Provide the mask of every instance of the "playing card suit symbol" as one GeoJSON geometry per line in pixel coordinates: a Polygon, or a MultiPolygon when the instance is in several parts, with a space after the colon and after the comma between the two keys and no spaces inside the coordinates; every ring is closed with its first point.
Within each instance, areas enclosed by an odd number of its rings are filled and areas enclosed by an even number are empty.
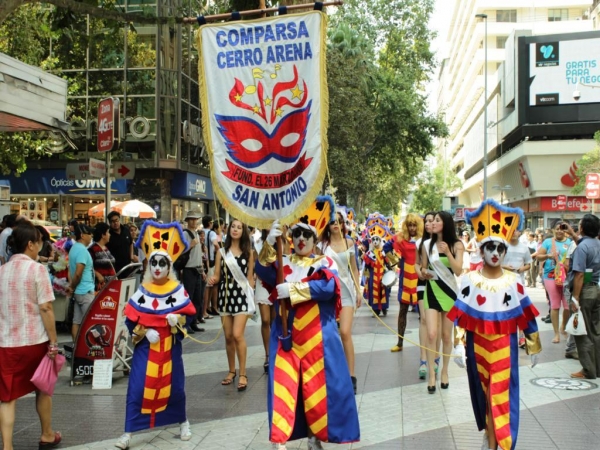
{"type": "Polygon", "coordinates": [[[172,296],[169,296],[165,303],[170,306],[171,306],[176,303],[176,299],[172,296]]]}
{"type": "Polygon", "coordinates": [[[498,224],[491,226],[492,231],[496,234],[499,234],[500,230],[500,225],[498,224]]]}
{"type": "Polygon", "coordinates": [[[161,245],[160,241],[157,241],[153,243],[153,248],[156,250],[160,249],[161,245]]]}
{"type": "Polygon", "coordinates": [[[509,305],[509,303],[512,297],[507,293],[505,293],[504,297],[503,304],[508,307],[509,305]]]}
{"type": "Polygon", "coordinates": [[[495,221],[500,222],[501,218],[501,213],[500,211],[496,211],[492,216],[492,217],[495,221]]]}
{"type": "Polygon", "coordinates": [[[144,243],[144,248],[146,256],[147,254],[148,256],[150,252],[149,251],[149,247],[147,243],[144,243]]]}
{"type": "Polygon", "coordinates": [[[160,233],[161,232],[157,231],[156,232],[152,234],[152,238],[155,239],[160,239],[160,233]]]}
{"type": "Polygon", "coordinates": [[[323,201],[317,201],[315,206],[318,211],[323,211],[323,210],[325,206],[325,202],[323,201]]]}
{"type": "Polygon", "coordinates": [[[484,224],[480,221],[478,224],[477,233],[481,235],[484,235],[486,228],[484,224]]]}
{"type": "Polygon", "coordinates": [[[463,298],[466,298],[470,293],[470,286],[466,286],[461,292],[463,294],[463,298]]]}
{"type": "Polygon", "coordinates": [[[163,250],[167,250],[168,246],[168,243],[164,241],[161,244],[161,246],[163,250]]]}
{"type": "Polygon", "coordinates": [[[506,218],[505,216],[504,222],[506,225],[510,227],[512,225],[513,221],[513,217],[511,216],[507,216],[506,218]]]}
{"type": "Polygon", "coordinates": [[[483,305],[486,301],[487,300],[486,297],[480,294],[478,294],[476,298],[477,302],[479,306],[483,305]]]}
{"type": "Polygon", "coordinates": [[[159,303],[157,299],[155,298],[152,303],[152,306],[154,310],[156,310],[160,304],[159,303]]]}
{"type": "Polygon", "coordinates": [[[519,294],[523,295],[524,293],[524,289],[522,284],[517,283],[517,290],[519,293],[519,294]]]}
{"type": "Polygon", "coordinates": [[[162,234],[161,237],[162,240],[167,241],[169,238],[169,234],[170,233],[166,232],[162,234]]]}
{"type": "Polygon", "coordinates": [[[292,274],[293,270],[290,265],[285,265],[283,269],[284,275],[284,280],[288,275],[292,274]]]}
{"type": "Polygon", "coordinates": [[[505,236],[506,237],[508,229],[505,226],[504,228],[503,226],[502,231],[503,236],[505,236]]]}
{"type": "Polygon", "coordinates": [[[176,256],[179,253],[180,249],[180,247],[177,242],[175,242],[173,247],[173,251],[176,256]]]}

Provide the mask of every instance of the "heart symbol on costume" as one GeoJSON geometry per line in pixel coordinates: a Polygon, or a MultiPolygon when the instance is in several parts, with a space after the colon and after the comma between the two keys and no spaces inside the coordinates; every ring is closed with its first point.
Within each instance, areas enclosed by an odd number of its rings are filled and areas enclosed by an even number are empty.
{"type": "Polygon", "coordinates": [[[470,293],[470,286],[467,286],[461,291],[463,295],[463,298],[466,298],[470,293]]]}
{"type": "Polygon", "coordinates": [[[509,303],[512,297],[507,293],[505,293],[504,298],[503,304],[508,307],[509,305],[509,303]]]}
{"type": "Polygon", "coordinates": [[[179,253],[180,249],[180,248],[177,242],[175,242],[173,247],[173,251],[174,255],[177,255],[179,253]]]}
{"type": "Polygon", "coordinates": [[[156,232],[152,234],[152,238],[155,239],[160,239],[160,231],[156,231],[156,232]]]}
{"type": "Polygon", "coordinates": [[[500,211],[496,211],[492,216],[492,217],[495,221],[499,222],[501,218],[501,213],[500,211]]]}
{"type": "Polygon", "coordinates": [[[480,294],[478,294],[476,298],[477,302],[479,306],[483,305],[486,301],[486,297],[480,294]]]}

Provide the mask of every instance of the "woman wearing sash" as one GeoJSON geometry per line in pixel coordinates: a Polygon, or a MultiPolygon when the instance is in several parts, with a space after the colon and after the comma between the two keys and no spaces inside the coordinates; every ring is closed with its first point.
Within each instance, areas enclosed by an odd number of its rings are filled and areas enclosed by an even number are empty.
{"type": "MultiPolygon", "coordinates": [[[[443,353],[449,355],[453,347],[453,323],[447,319],[446,314],[452,307],[456,298],[458,290],[457,282],[455,276],[461,275],[464,249],[462,242],[457,237],[452,216],[444,211],[438,211],[431,226],[432,238],[423,242],[421,257],[421,276],[427,280],[424,299],[429,349],[434,349],[438,336],[438,323],[442,322],[442,331],[443,353]]],[[[433,369],[435,361],[435,352],[427,350],[427,356],[429,371],[428,393],[435,393],[436,374],[433,369]]],[[[449,386],[448,370],[449,356],[444,356],[440,380],[440,387],[446,390],[449,386]]]]}
{"type": "Polygon", "coordinates": [[[341,292],[340,333],[345,355],[350,373],[354,392],[356,395],[357,385],[354,369],[354,349],[351,332],[355,307],[361,307],[361,297],[358,270],[356,263],[354,241],[349,238],[343,215],[338,212],[335,220],[330,223],[321,234],[318,246],[319,253],[332,258],[337,265],[340,282],[341,292]]]}
{"type": "Polygon", "coordinates": [[[254,298],[254,257],[248,227],[235,218],[230,223],[228,227],[224,247],[216,254],[215,265],[215,275],[208,280],[208,285],[218,285],[218,307],[223,327],[226,344],[226,350],[229,368],[229,374],[222,380],[221,385],[231,385],[236,377],[235,360],[236,353],[238,359],[240,374],[239,382],[237,387],[238,391],[244,391],[247,386],[246,365],[247,347],[244,334],[248,315],[252,315],[255,311],[254,298]]]}

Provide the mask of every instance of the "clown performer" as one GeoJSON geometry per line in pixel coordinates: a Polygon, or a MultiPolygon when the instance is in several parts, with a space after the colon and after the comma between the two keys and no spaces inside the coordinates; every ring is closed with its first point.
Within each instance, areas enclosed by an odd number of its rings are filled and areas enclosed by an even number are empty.
{"type": "Polygon", "coordinates": [[[376,223],[367,228],[367,234],[370,242],[368,251],[363,255],[363,260],[365,264],[365,278],[364,295],[375,314],[379,317],[383,312],[383,316],[387,316],[387,311],[389,307],[389,299],[390,289],[383,284],[383,276],[387,267],[385,266],[391,262],[385,256],[383,249],[384,240],[391,238],[389,231],[386,227],[378,223],[376,223]]]}
{"type": "Polygon", "coordinates": [[[417,214],[409,213],[402,224],[401,231],[393,236],[391,240],[387,241],[384,245],[384,252],[392,265],[397,264],[399,269],[399,281],[398,300],[400,303],[400,309],[398,319],[398,341],[396,345],[391,348],[391,352],[399,352],[403,350],[403,337],[406,329],[407,315],[409,307],[417,304],[417,290],[418,276],[415,269],[415,265],[417,260],[417,241],[423,236],[423,221],[417,214]]]}
{"type": "MultiPolygon", "coordinates": [[[[309,224],[306,216],[290,228],[295,252],[289,256],[283,256],[284,282],[276,283],[276,252],[274,246],[277,236],[281,235],[280,225],[274,221],[256,265],[256,274],[266,282],[276,287],[275,320],[271,329],[268,395],[268,406],[270,437],[274,449],[284,450],[287,441],[308,437],[308,450],[322,450],[321,442],[346,443],[360,441],[358,414],[349,371],[341,341],[337,329],[336,318],[341,308],[340,285],[334,260],[326,256],[317,256],[313,253],[317,237],[317,229],[309,224]],[[287,311],[286,323],[289,334],[285,337],[281,311],[287,311]]],[[[325,220],[323,227],[331,221],[325,220]]]]}
{"type": "Polygon", "coordinates": [[[185,379],[181,342],[185,336],[184,328],[194,319],[196,311],[183,286],[176,278],[172,263],[189,248],[183,232],[178,223],[162,224],[147,220],[143,225],[136,246],[149,256],[147,268],[141,285],[129,300],[125,308],[126,323],[135,346],[132,359],[127,395],[125,432],[114,445],[122,450],[129,448],[132,432],[161,426],[180,423],[180,439],[185,442],[191,438],[190,425],[186,417],[185,379]]]}
{"type": "Polygon", "coordinates": [[[527,343],[527,354],[531,355],[532,368],[537,364],[541,347],[535,316],[539,314],[526,293],[522,282],[516,274],[502,269],[503,260],[506,254],[508,242],[515,230],[523,225],[523,213],[521,209],[504,207],[492,200],[487,200],[475,211],[467,214],[467,218],[473,225],[484,262],[483,269],[470,272],[463,277],[459,295],[447,317],[466,330],[466,364],[472,403],[479,430],[486,430],[482,449],[492,449],[513,450],[516,446],[519,423],[519,370],[518,363],[519,353],[517,328],[524,331],[527,343]]]}

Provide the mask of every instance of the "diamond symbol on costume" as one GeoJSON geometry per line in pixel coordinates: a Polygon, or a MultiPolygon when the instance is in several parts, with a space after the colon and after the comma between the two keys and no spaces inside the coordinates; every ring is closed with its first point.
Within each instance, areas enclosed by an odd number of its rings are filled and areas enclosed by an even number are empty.
{"type": "Polygon", "coordinates": [[[470,293],[470,286],[466,286],[461,292],[463,294],[463,298],[466,298],[470,293]]]}
{"type": "Polygon", "coordinates": [[[161,244],[162,249],[167,250],[168,246],[168,242],[163,241],[161,244]]]}
{"type": "Polygon", "coordinates": [[[508,307],[509,305],[509,303],[512,297],[507,293],[505,293],[504,297],[503,304],[508,307]]]}
{"type": "Polygon", "coordinates": [[[500,211],[496,211],[492,216],[493,219],[498,222],[501,220],[501,213],[500,211]]]}
{"type": "Polygon", "coordinates": [[[513,221],[513,217],[511,216],[506,216],[504,220],[505,224],[510,227],[512,225],[513,221]]]}
{"type": "Polygon", "coordinates": [[[499,234],[500,230],[500,225],[498,224],[491,226],[492,231],[496,234],[499,234]]]}
{"type": "Polygon", "coordinates": [[[479,306],[483,305],[486,301],[487,300],[486,297],[480,294],[478,294],[476,298],[477,302],[479,306]]]}
{"type": "Polygon", "coordinates": [[[154,310],[156,310],[160,304],[156,298],[155,298],[152,303],[152,306],[154,310]]]}
{"type": "Polygon", "coordinates": [[[161,232],[157,231],[156,232],[152,234],[152,238],[155,239],[160,239],[160,233],[161,232]]]}
{"type": "Polygon", "coordinates": [[[483,222],[479,221],[478,224],[477,233],[481,235],[483,235],[485,232],[486,228],[483,222]]]}
{"type": "Polygon", "coordinates": [[[517,289],[519,293],[519,294],[523,295],[524,293],[524,289],[522,284],[518,283],[517,284],[517,289]]]}
{"type": "Polygon", "coordinates": [[[508,229],[505,227],[503,227],[502,229],[502,233],[505,237],[507,234],[508,229]]]}

